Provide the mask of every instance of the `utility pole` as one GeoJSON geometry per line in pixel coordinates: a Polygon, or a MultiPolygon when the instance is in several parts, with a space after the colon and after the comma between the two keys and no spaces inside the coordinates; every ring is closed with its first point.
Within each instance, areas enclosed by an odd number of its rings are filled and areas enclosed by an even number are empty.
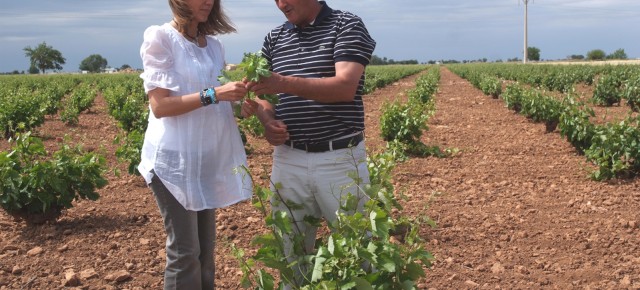
{"type": "Polygon", "coordinates": [[[523,63],[527,64],[528,52],[528,19],[527,21],[528,15],[528,4],[530,0],[522,0],[524,4],[525,9],[524,12],[524,48],[523,59],[523,63]]]}

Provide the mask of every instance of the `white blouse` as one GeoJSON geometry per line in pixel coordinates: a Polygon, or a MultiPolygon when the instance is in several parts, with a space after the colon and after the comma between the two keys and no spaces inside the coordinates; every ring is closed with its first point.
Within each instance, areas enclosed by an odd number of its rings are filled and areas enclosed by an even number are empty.
{"type": "MultiPolygon", "coordinates": [[[[252,193],[252,185],[248,174],[241,170],[241,166],[247,166],[246,155],[230,102],[220,100],[219,104],[212,104],[178,116],[158,118],[150,113],[138,170],[149,184],[154,172],[181,205],[188,210],[198,211],[205,209],[224,207],[249,198],[252,193]]],[[[143,43],[140,50],[144,71],[140,76],[144,81],[145,93],[156,88],[164,88],[171,91],[171,96],[179,96],[194,93],[211,86],[220,86],[217,78],[224,66],[224,51],[221,42],[214,36],[206,36],[207,47],[199,47],[190,42],[167,22],[161,26],[151,26],[145,30],[143,43]]]]}

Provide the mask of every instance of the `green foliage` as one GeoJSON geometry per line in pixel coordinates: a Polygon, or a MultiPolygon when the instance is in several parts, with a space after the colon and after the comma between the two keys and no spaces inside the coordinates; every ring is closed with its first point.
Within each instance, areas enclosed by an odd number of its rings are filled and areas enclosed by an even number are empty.
{"type": "Polygon", "coordinates": [[[245,118],[238,120],[238,124],[241,130],[241,131],[246,132],[254,136],[263,136],[265,131],[265,130],[258,118],[255,115],[248,118],[245,118]]]}
{"type": "Polygon", "coordinates": [[[105,69],[108,63],[107,60],[100,55],[98,54],[92,54],[86,58],[80,63],[79,68],[81,70],[88,71],[93,73],[97,73],[103,71],[101,70],[105,69]]]}
{"type": "Polygon", "coordinates": [[[10,152],[0,152],[0,179],[1,183],[0,206],[10,213],[22,213],[31,214],[44,213],[73,207],[72,200],[85,199],[96,200],[99,196],[96,190],[105,186],[108,182],[102,175],[105,170],[106,162],[102,156],[94,153],[83,153],[80,147],[70,147],[65,143],[59,151],[54,152],[49,159],[47,153],[41,140],[32,136],[28,133],[18,135],[10,152]]]}
{"type": "Polygon", "coordinates": [[[116,151],[116,155],[120,162],[128,162],[128,174],[138,175],[137,166],[140,162],[141,158],[141,150],[144,139],[144,133],[147,129],[149,114],[150,112],[141,79],[137,78],[114,76],[106,76],[101,78],[102,82],[98,85],[102,87],[104,97],[107,103],[109,114],[117,120],[119,127],[125,131],[114,140],[114,144],[121,144],[116,151]]]}
{"type": "Polygon", "coordinates": [[[29,74],[39,74],[40,71],[35,64],[32,63],[29,68],[28,70],[29,74]]]}
{"type": "Polygon", "coordinates": [[[606,58],[606,54],[603,50],[599,49],[595,49],[588,52],[587,53],[587,60],[603,60],[606,58]]]}
{"type": "Polygon", "coordinates": [[[595,104],[605,106],[611,106],[614,104],[619,104],[621,101],[621,94],[619,89],[620,85],[620,80],[614,75],[611,74],[601,75],[595,87],[593,95],[592,100],[595,104]]]}
{"type": "MultiPolygon", "coordinates": [[[[267,60],[260,51],[256,53],[245,53],[241,62],[236,69],[242,73],[242,79],[246,79],[246,81],[257,82],[264,77],[269,77],[271,74],[269,65],[267,60]]],[[[222,85],[233,80],[224,69],[218,79],[222,85]]],[[[278,97],[275,95],[261,95],[257,97],[266,100],[273,104],[278,104],[278,97]]],[[[247,96],[250,100],[254,98],[254,92],[249,92],[247,96]]]]}
{"type": "Polygon", "coordinates": [[[107,103],[109,114],[117,120],[119,127],[128,132],[135,130],[145,131],[146,129],[149,111],[146,94],[145,94],[141,79],[133,79],[129,78],[125,79],[121,79],[116,76],[114,77],[104,78],[101,85],[103,88],[103,95],[107,103]]]}
{"type": "Polygon", "coordinates": [[[39,99],[30,95],[30,92],[25,92],[25,95],[18,93],[0,99],[0,129],[5,139],[14,136],[18,132],[28,130],[37,127],[44,123],[45,113],[45,108],[39,99]],[[25,98],[20,98],[21,96],[25,96],[25,98]]]}
{"type": "Polygon", "coordinates": [[[91,83],[83,83],[76,88],[71,95],[66,98],[62,107],[63,109],[60,115],[61,120],[67,124],[74,125],[78,123],[78,118],[80,113],[88,109],[92,106],[96,96],[97,96],[97,90],[93,87],[91,83]]]}
{"type": "Polygon", "coordinates": [[[624,60],[628,59],[627,58],[627,55],[624,50],[625,49],[619,48],[621,49],[618,49],[612,53],[606,56],[607,59],[624,60]]]}
{"type": "MultiPolygon", "coordinates": [[[[232,81],[240,81],[244,80],[254,82],[258,82],[263,77],[268,77],[272,74],[269,70],[268,61],[263,56],[261,52],[256,53],[245,53],[243,58],[235,71],[222,71],[220,76],[218,79],[222,85],[232,81]]],[[[234,108],[234,113],[238,120],[238,124],[247,153],[251,151],[250,147],[247,143],[245,134],[248,133],[254,136],[264,136],[264,127],[256,116],[252,116],[248,118],[241,118],[240,114],[241,104],[236,104],[234,108]]],[[[266,100],[272,104],[278,104],[278,95],[272,94],[274,95],[262,95],[257,97],[266,100]]],[[[255,97],[253,92],[249,92],[246,97],[252,99],[255,97]]]]}
{"type": "Polygon", "coordinates": [[[506,86],[505,92],[501,95],[507,107],[512,110],[519,113],[521,111],[524,95],[525,90],[520,84],[516,83],[511,83],[506,86]]]}
{"type": "Polygon", "coordinates": [[[418,61],[414,59],[408,60],[401,60],[397,61],[392,59],[388,59],[385,57],[381,58],[376,55],[372,55],[369,65],[417,65],[418,61]]]}
{"type": "Polygon", "coordinates": [[[50,46],[46,45],[46,42],[43,42],[35,48],[28,46],[23,49],[25,51],[25,55],[30,58],[31,67],[35,67],[44,74],[47,69],[61,70],[63,65],[66,60],[59,51],[50,46]]]}
{"type": "MultiPolygon", "coordinates": [[[[396,162],[407,158],[406,154],[423,150],[431,155],[448,154],[435,147],[428,147],[419,141],[422,131],[427,129],[426,119],[434,113],[433,95],[437,90],[439,75],[436,70],[418,79],[416,89],[409,91],[409,102],[386,104],[381,120],[382,134],[389,142],[388,150],[367,160],[370,184],[362,185],[356,173],[352,176],[358,192],[347,192],[341,201],[341,208],[335,221],[327,224],[331,234],[318,240],[315,252],[310,253],[304,252],[302,244],[304,238],[296,228],[297,223],[291,220],[292,213],[301,206],[283,200],[279,193],[282,184],[273,184],[274,191],[259,187],[254,188],[254,206],[261,211],[271,232],[254,238],[253,243],[261,247],[252,257],[246,258],[243,251],[235,249],[234,253],[241,262],[241,268],[244,274],[241,283],[244,288],[265,289],[280,289],[284,283],[292,283],[294,289],[417,289],[415,281],[425,276],[424,267],[430,267],[433,256],[423,248],[424,242],[418,234],[420,223],[435,224],[428,218],[409,220],[401,215],[402,206],[397,202],[391,177],[396,162]],[[265,204],[265,200],[275,200],[288,210],[271,212],[265,204]],[[293,246],[294,257],[286,257],[284,250],[284,238],[288,235],[293,246]],[[295,279],[293,268],[301,270],[302,279],[295,279]],[[258,265],[267,266],[273,271],[255,270],[258,265]],[[277,272],[279,285],[271,274],[277,272]],[[398,212],[395,218],[391,212],[398,212]],[[364,203],[364,208],[358,206],[364,203]]],[[[320,226],[320,220],[305,216],[304,223],[320,226]]]]}
{"type": "Polygon", "coordinates": [[[418,73],[428,68],[428,66],[422,65],[386,65],[382,66],[374,65],[368,65],[365,70],[365,82],[363,90],[363,94],[368,94],[374,91],[375,89],[384,87],[395,82],[404,77],[418,73]]]}
{"type": "Polygon", "coordinates": [[[381,116],[380,123],[382,138],[386,141],[398,140],[403,143],[410,143],[419,142],[423,130],[428,129],[426,122],[428,119],[429,115],[424,112],[425,105],[414,105],[407,103],[396,102],[390,103],[385,103],[382,108],[383,112],[381,116]]]}
{"type": "Polygon", "coordinates": [[[408,97],[410,103],[417,103],[427,105],[432,108],[434,94],[435,95],[438,89],[438,84],[440,77],[439,69],[431,69],[427,71],[427,73],[422,75],[416,79],[416,84],[415,88],[408,91],[408,97]]]}
{"type": "Polygon", "coordinates": [[[596,127],[592,138],[593,142],[590,148],[585,151],[586,158],[599,167],[591,175],[593,179],[598,180],[608,179],[616,177],[627,177],[635,175],[640,171],[640,130],[638,127],[640,120],[636,117],[628,117],[620,122],[596,127]]]}
{"type": "Polygon", "coordinates": [[[502,92],[502,82],[499,78],[491,76],[485,76],[487,75],[483,76],[480,82],[480,88],[485,95],[489,95],[496,99],[499,97],[502,92]]]}
{"type": "Polygon", "coordinates": [[[43,124],[46,115],[53,115],[57,113],[62,98],[73,90],[81,81],[80,77],[67,75],[43,75],[41,76],[27,76],[3,77],[0,81],[0,134],[7,138],[13,137],[14,133],[28,131],[33,129],[43,124]]]}
{"type": "Polygon", "coordinates": [[[552,96],[544,95],[539,91],[535,90],[524,90],[522,98],[522,108],[520,112],[521,114],[526,116],[535,122],[545,122],[547,132],[552,132],[556,127],[559,122],[561,115],[564,113],[565,107],[563,103],[552,96]]]}
{"type": "Polygon", "coordinates": [[[420,141],[423,131],[428,130],[427,121],[429,117],[433,115],[435,108],[433,96],[437,91],[438,82],[440,78],[439,69],[435,67],[416,80],[416,87],[408,92],[408,102],[402,103],[397,101],[393,103],[384,103],[380,123],[382,137],[387,143],[387,150],[392,153],[396,161],[406,160],[408,156],[425,157],[434,156],[439,157],[445,157],[450,156],[455,153],[455,150],[442,150],[437,146],[429,146],[424,144],[420,141]]]}
{"type": "Polygon", "coordinates": [[[635,112],[640,111],[640,74],[636,74],[636,75],[629,78],[625,83],[622,95],[626,102],[629,107],[635,112]]]}
{"type": "MultiPolygon", "coordinates": [[[[373,158],[376,162],[367,164],[371,173],[371,183],[367,185],[359,184],[358,178],[354,178],[354,183],[359,185],[357,192],[350,192],[342,199],[341,208],[335,221],[327,225],[331,231],[329,235],[322,237],[316,242],[317,246],[314,252],[306,253],[302,250],[303,236],[295,229],[296,225],[291,219],[293,211],[298,210],[299,206],[282,200],[278,192],[280,184],[274,185],[275,192],[258,186],[254,188],[254,205],[263,215],[270,232],[256,237],[252,243],[261,247],[248,259],[243,251],[235,249],[234,253],[241,263],[243,274],[241,284],[244,288],[265,289],[280,289],[287,282],[292,283],[293,289],[416,289],[416,281],[425,275],[424,267],[430,267],[433,257],[424,247],[424,242],[419,235],[421,219],[409,220],[401,216],[396,218],[391,214],[394,209],[401,213],[401,207],[395,199],[390,181],[391,171],[395,163],[391,155],[381,155],[373,158]],[[273,199],[279,200],[285,204],[288,210],[271,212],[265,201],[273,199]],[[284,252],[284,241],[286,234],[291,238],[296,259],[286,256],[284,252]],[[302,279],[295,279],[293,268],[302,268],[302,279]],[[274,272],[278,275],[279,285],[270,273],[274,272]],[[260,270],[259,266],[269,267],[272,271],[260,270]],[[390,232],[399,234],[398,238],[392,238],[390,232]],[[364,209],[359,206],[364,202],[364,209]]],[[[320,226],[319,220],[307,217],[304,222],[320,226]]],[[[423,220],[433,225],[430,219],[423,220]]]]}
{"type": "Polygon", "coordinates": [[[612,178],[634,176],[639,173],[640,167],[638,163],[639,139],[637,113],[621,122],[614,124],[595,125],[591,121],[595,116],[595,111],[576,96],[574,85],[580,82],[590,85],[597,79],[591,103],[608,106],[621,102],[621,98],[625,98],[628,104],[634,111],[638,110],[640,79],[637,66],[616,65],[586,66],[582,65],[568,66],[539,65],[533,66],[500,65],[453,65],[452,71],[470,80],[481,73],[493,74],[516,82],[510,84],[501,96],[508,107],[536,121],[544,121],[548,132],[552,131],[556,122],[561,136],[565,137],[580,153],[584,153],[588,159],[598,167],[591,175],[593,179],[604,180],[612,178]],[[544,88],[567,93],[562,102],[551,96],[546,96],[535,88],[544,88]],[[526,88],[518,82],[529,84],[534,88],[526,88]]]}
{"type": "Polygon", "coordinates": [[[394,192],[394,187],[391,181],[393,177],[392,173],[396,165],[396,162],[399,158],[395,155],[393,151],[388,150],[384,152],[373,156],[369,156],[367,160],[369,175],[370,180],[371,184],[377,184],[380,186],[380,190],[384,190],[388,192],[394,192]]]}
{"type": "Polygon", "coordinates": [[[114,140],[114,144],[121,144],[121,146],[117,148],[115,154],[120,162],[128,162],[128,166],[127,169],[129,174],[134,175],[141,175],[137,170],[138,163],[139,165],[141,161],[142,148],[144,140],[144,131],[140,131],[136,129],[127,133],[121,134],[114,140]]]}
{"type": "Polygon", "coordinates": [[[558,70],[555,70],[548,73],[543,77],[541,85],[545,88],[553,91],[557,91],[561,92],[566,93],[574,89],[574,84],[579,81],[578,76],[570,74],[570,72],[558,70]]]}
{"type": "Polygon", "coordinates": [[[404,150],[408,154],[415,157],[429,157],[433,156],[434,157],[443,158],[451,156],[457,153],[459,149],[442,149],[438,146],[434,145],[433,146],[427,145],[421,142],[417,142],[415,143],[405,144],[406,146],[404,150]]]}
{"type": "Polygon", "coordinates": [[[528,47],[527,50],[527,59],[530,60],[535,61],[539,61],[540,59],[540,49],[536,47],[528,47]]]}
{"type": "Polygon", "coordinates": [[[263,77],[269,77],[271,74],[268,63],[267,59],[263,57],[261,51],[256,53],[245,53],[243,58],[241,62],[238,66],[238,70],[244,71],[246,77],[248,81],[254,82],[258,82],[263,77]]]}
{"type": "Polygon", "coordinates": [[[401,103],[397,101],[392,103],[385,103],[382,108],[382,115],[380,118],[380,128],[383,139],[388,142],[396,140],[401,143],[408,144],[419,143],[422,132],[428,129],[427,124],[427,120],[433,115],[434,109],[433,96],[436,92],[440,78],[439,69],[435,67],[416,80],[416,87],[408,92],[409,97],[409,101],[405,103],[401,103]]]}
{"type": "Polygon", "coordinates": [[[537,88],[544,88],[565,93],[570,91],[576,83],[584,83],[590,86],[595,76],[608,70],[605,66],[565,65],[561,66],[548,64],[543,64],[532,66],[526,66],[518,64],[479,64],[456,65],[449,66],[453,72],[470,81],[475,87],[479,88],[480,75],[492,75],[504,80],[514,81],[523,84],[527,84],[537,88]]]}
{"type": "Polygon", "coordinates": [[[575,96],[569,95],[564,99],[565,108],[564,112],[560,117],[558,126],[560,131],[561,136],[565,137],[579,152],[583,152],[587,149],[591,147],[593,137],[595,133],[595,126],[589,119],[595,116],[594,110],[583,103],[577,101],[575,96]]]}

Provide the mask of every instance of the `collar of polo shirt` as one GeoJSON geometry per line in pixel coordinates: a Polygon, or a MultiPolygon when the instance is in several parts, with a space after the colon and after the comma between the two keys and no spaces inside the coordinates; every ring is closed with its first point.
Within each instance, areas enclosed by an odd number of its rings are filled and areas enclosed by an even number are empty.
{"type": "MultiPolygon", "coordinates": [[[[327,5],[325,1],[319,1],[319,2],[322,6],[322,8],[320,12],[313,22],[311,22],[310,25],[314,25],[312,24],[323,22],[321,21],[329,16],[330,16],[333,10],[327,5]]],[[[294,24],[287,21],[286,21],[284,25],[285,28],[290,30],[295,29],[298,27],[294,24]]]]}

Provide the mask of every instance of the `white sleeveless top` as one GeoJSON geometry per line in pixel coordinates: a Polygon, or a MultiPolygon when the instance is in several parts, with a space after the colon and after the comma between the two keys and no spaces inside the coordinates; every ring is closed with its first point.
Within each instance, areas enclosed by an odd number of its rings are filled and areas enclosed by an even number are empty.
{"type": "MultiPolygon", "coordinates": [[[[185,209],[196,211],[206,209],[224,207],[249,198],[252,193],[252,185],[249,176],[239,168],[247,165],[244,148],[230,102],[222,101],[178,116],[157,118],[150,112],[141,156],[142,160],[137,168],[148,184],[153,176],[152,170],[185,209]]],[[[171,91],[171,96],[179,96],[196,92],[208,87],[220,85],[217,78],[224,66],[224,50],[220,41],[214,36],[206,36],[207,47],[198,47],[184,38],[179,32],[167,22],[161,26],[151,26],[145,30],[143,43],[140,50],[144,71],[140,76],[144,81],[145,93],[155,88],[164,88],[171,91]]]]}

